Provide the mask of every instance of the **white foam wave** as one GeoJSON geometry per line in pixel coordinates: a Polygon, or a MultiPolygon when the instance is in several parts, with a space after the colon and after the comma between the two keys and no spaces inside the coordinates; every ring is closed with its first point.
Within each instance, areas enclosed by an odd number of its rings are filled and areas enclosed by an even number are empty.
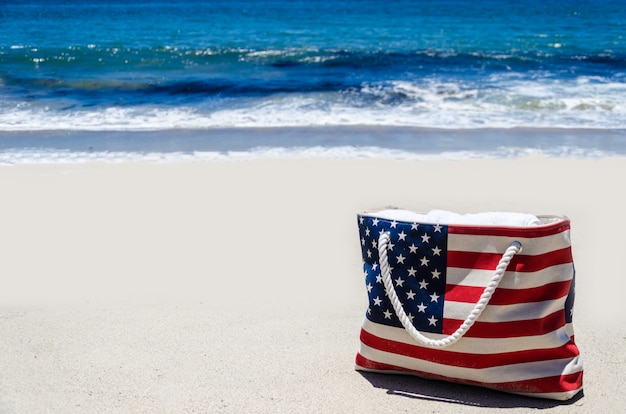
{"type": "MultiPolygon", "coordinates": [[[[43,111],[17,110],[0,114],[0,131],[33,131],[56,130],[85,131],[138,131],[176,129],[196,129],[242,127],[356,126],[361,125],[456,129],[497,128],[563,128],[622,129],[626,127],[626,114],[622,103],[615,101],[609,102],[605,100],[597,102],[572,98],[555,101],[544,100],[540,102],[528,101],[524,104],[536,107],[531,117],[523,110],[515,111],[495,108],[487,113],[479,109],[457,104],[450,104],[440,111],[423,111],[409,107],[400,107],[393,110],[374,109],[359,109],[338,105],[328,109],[307,105],[305,100],[290,104],[262,105],[252,108],[223,109],[210,113],[203,113],[194,108],[150,108],[142,109],[113,108],[97,111],[84,111],[68,113],[52,113],[43,111]]],[[[493,106],[485,103],[484,107],[493,106]]]]}
{"type": "Polygon", "coordinates": [[[482,87],[457,83],[435,81],[415,83],[402,81],[362,86],[359,90],[341,92],[277,95],[262,98],[226,99],[222,105],[213,101],[185,106],[145,105],[122,107],[63,109],[69,106],[67,102],[56,102],[58,108],[26,102],[12,102],[7,98],[0,102],[0,131],[74,130],[97,131],[126,130],[158,130],[176,128],[194,129],[236,127],[268,127],[351,126],[360,125],[458,129],[531,127],[536,128],[573,128],[626,129],[626,82],[608,81],[584,76],[573,82],[533,82],[513,78],[507,79],[488,79],[482,87]]]}

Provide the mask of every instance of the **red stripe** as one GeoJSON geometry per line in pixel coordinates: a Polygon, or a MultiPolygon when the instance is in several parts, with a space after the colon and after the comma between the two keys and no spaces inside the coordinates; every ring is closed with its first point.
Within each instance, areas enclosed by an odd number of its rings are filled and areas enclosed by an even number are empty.
{"type": "MultiPolygon", "coordinates": [[[[560,310],[540,319],[534,319],[514,321],[498,322],[486,322],[476,321],[464,336],[478,338],[508,338],[543,335],[565,326],[565,310],[560,310]]],[[[442,333],[446,335],[452,334],[459,328],[464,321],[444,318],[442,333]]]]}
{"type": "MultiPolygon", "coordinates": [[[[553,266],[572,262],[571,246],[565,248],[538,255],[515,255],[507,268],[508,271],[527,272],[535,272],[553,266]]],[[[448,251],[447,260],[447,267],[489,270],[494,270],[503,256],[499,253],[493,253],[458,251],[448,251]]]]}
{"type": "Polygon", "coordinates": [[[464,234],[475,235],[498,236],[510,237],[533,238],[549,236],[570,230],[570,223],[569,219],[564,219],[552,224],[541,226],[518,227],[496,226],[492,226],[484,225],[480,226],[464,225],[448,225],[448,231],[451,234],[464,234]]]}
{"type": "Polygon", "coordinates": [[[583,371],[579,371],[574,373],[528,380],[506,383],[499,383],[495,385],[500,390],[510,392],[537,393],[547,393],[568,392],[577,390],[582,388],[583,371]]]}
{"type": "Polygon", "coordinates": [[[364,357],[359,353],[356,357],[356,365],[364,369],[380,371],[401,372],[416,375],[423,378],[430,379],[441,380],[469,385],[481,386],[500,391],[515,393],[535,393],[539,394],[544,393],[565,393],[574,391],[582,388],[583,371],[570,374],[519,381],[494,383],[490,383],[461,379],[439,375],[378,362],[370,360],[364,357]]]}
{"type": "MultiPolygon", "coordinates": [[[[565,297],[569,294],[571,281],[562,281],[547,284],[543,286],[524,289],[497,288],[489,302],[489,305],[509,305],[521,303],[527,303],[553,300],[565,297]]],[[[477,303],[486,288],[482,287],[468,286],[458,285],[446,285],[445,302],[452,302],[477,303]]]]}
{"type": "Polygon", "coordinates": [[[381,338],[361,329],[360,342],[370,347],[383,351],[440,364],[468,368],[481,369],[504,365],[572,358],[579,355],[578,349],[572,340],[560,347],[549,349],[539,349],[489,354],[478,354],[455,352],[445,350],[428,348],[381,338]]]}

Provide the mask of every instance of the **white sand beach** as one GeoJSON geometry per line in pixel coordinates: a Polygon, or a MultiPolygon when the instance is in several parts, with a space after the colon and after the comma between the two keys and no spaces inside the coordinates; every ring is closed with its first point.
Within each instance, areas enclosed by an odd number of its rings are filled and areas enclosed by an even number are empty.
{"type": "Polygon", "coordinates": [[[530,157],[508,160],[422,161],[316,159],[154,163],[83,163],[0,167],[1,208],[0,315],[0,413],[360,413],[373,412],[484,413],[486,408],[521,414],[547,408],[552,413],[617,413],[626,411],[626,311],[623,295],[626,284],[620,266],[625,246],[626,222],[620,217],[625,203],[619,183],[626,173],[625,158],[569,159],[530,157]],[[506,211],[567,215],[571,220],[577,288],[574,322],[576,338],[585,362],[584,397],[565,404],[409,377],[357,373],[354,369],[359,330],[366,307],[356,220],[357,211],[392,206],[424,212],[437,208],[459,212],[506,211]]]}

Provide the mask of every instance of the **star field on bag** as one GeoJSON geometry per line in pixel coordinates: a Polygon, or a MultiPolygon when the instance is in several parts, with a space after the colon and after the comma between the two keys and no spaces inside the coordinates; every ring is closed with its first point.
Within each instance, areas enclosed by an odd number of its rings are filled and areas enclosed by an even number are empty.
{"type": "Polygon", "coordinates": [[[380,268],[378,249],[378,240],[381,232],[389,232],[388,257],[393,285],[407,315],[417,330],[440,334],[442,330],[446,278],[447,226],[435,224],[408,223],[367,216],[359,215],[358,221],[365,281],[369,299],[369,307],[367,311],[367,318],[374,322],[398,327],[402,326],[385,291],[380,268]]]}

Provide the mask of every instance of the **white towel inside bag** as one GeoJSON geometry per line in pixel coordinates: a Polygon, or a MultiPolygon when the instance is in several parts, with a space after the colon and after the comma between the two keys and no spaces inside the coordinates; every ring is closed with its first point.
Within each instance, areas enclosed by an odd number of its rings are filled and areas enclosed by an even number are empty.
{"type": "Polygon", "coordinates": [[[439,224],[489,225],[502,226],[535,226],[545,224],[536,216],[528,213],[506,212],[489,212],[469,214],[460,214],[444,210],[432,210],[425,214],[416,213],[412,211],[400,209],[386,209],[368,213],[368,215],[390,220],[439,224]]]}

